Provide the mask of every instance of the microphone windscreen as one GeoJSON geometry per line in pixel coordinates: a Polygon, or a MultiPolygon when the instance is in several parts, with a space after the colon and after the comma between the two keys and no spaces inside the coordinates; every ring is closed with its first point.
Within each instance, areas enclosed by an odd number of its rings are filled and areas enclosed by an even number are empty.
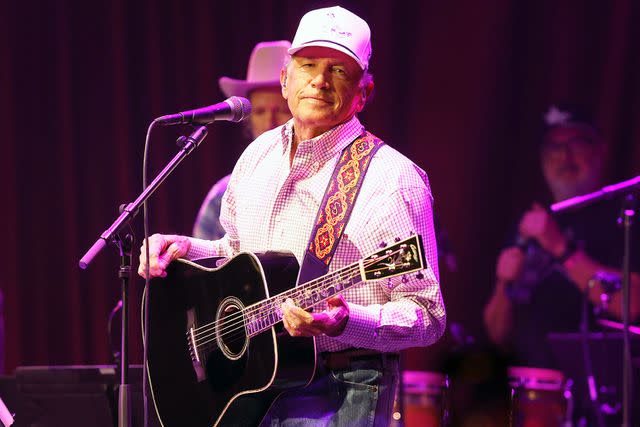
{"type": "Polygon", "coordinates": [[[240,122],[246,119],[251,113],[251,104],[249,100],[243,97],[233,96],[226,101],[230,104],[233,115],[231,122],[240,122]]]}

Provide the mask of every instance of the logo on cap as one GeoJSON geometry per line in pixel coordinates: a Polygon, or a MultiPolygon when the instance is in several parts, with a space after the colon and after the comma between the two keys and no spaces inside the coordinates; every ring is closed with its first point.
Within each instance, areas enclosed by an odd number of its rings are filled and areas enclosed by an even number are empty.
{"type": "MultiPolygon", "coordinates": [[[[352,33],[348,31],[343,31],[341,27],[335,22],[330,22],[332,23],[328,23],[324,26],[324,30],[328,33],[334,34],[339,37],[351,37],[352,33]]],[[[328,12],[326,15],[328,18],[335,21],[336,17],[334,13],[328,12]]]]}

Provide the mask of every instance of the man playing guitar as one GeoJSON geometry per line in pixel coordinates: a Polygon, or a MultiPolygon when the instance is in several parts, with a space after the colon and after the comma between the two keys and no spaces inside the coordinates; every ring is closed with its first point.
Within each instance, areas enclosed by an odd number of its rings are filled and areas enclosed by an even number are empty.
{"type": "Polygon", "coordinates": [[[296,425],[385,426],[389,423],[398,373],[398,352],[403,348],[432,345],[444,332],[446,316],[440,289],[432,210],[433,199],[426,174],[407,158],[366,131],[357,118],[373,89],[373,79],[368,70],[371,51],[370,29],[365,21],[340,6],[310,11],[302,18],[281,74],[282,93],[294,117],[285,124],[263,134],[250,144],[235,166],[222,206],[221,221],[227,235],[215,242],[182,236],[154,234],[149,241],[149,263],[141,248],[139,275],[164,278],[170,263],[179,258],[192,260],[216,256],[230,257],[242,252],[259,252],[285,249],[291,251],[301,266],[299,284],[346,267],[383,246],[415,233],[423,238],[425,254],[424,268],[417,274],[400,275],[383,280],[375,280],[328,297],[324,309],[305,310],[288,297],[281,305],[282,324],[293,338],[314,337],[318,357],[314,379],[305,388],[282,394],[268,412],[263,425],[296,425]]]}

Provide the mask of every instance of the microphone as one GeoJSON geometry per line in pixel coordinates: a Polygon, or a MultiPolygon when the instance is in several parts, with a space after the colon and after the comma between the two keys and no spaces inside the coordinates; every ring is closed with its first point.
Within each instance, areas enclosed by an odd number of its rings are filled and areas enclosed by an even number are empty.
{"type": "Polygon", "coordinates": [[[160,117],[155,120],[157,123],[165,125],[188,124],[192,124],[205,125],[218,120],[237,122],[241,122],[247,118],[251,112],[251,103],[246,98],[233,96],[224,101],[205,107],[181,112],[177,114],[166,115],[160,117]]]}

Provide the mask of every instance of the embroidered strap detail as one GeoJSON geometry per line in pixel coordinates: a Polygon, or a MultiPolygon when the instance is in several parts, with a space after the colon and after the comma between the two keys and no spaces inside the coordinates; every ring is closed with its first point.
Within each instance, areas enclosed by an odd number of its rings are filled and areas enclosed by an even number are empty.
{"type": "MultiPolygon", "coordinates": [[[[355,140],[344,149],[334,171],[319,209],[301,271],[301,279],[305,277],[314,278],[326,273],[350,216],[368,167],[373,156],[384,143],[378,138],[366,131],[365,134],[355,140]],[[306,272],[311,267],[310,262],[313,259],[325,271],[306,272]]],[[[299,280],[299,284],[305,282],[299,280]]]]}

